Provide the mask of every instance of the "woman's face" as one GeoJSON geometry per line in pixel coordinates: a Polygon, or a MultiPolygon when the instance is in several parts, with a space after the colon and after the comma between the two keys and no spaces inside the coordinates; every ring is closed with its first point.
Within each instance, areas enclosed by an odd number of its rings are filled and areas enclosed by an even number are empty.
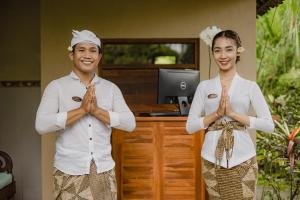
{"type": "Polygon", "coordinates": [[[213,49],[213,56],[215,61],[219,67],[220,70],[223,71],[228,71],[236,67],[236,60],[238,55],[237,52],[237,47],[235,42],[233,39],[224,37],[220,37],[216,39],[215,42],[213,49]]]}

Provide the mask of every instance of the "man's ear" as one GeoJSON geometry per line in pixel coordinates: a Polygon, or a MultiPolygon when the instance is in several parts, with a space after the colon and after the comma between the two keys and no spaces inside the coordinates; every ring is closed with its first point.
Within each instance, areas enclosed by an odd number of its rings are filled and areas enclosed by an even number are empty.
{"type": "Polygon", "coordinates": [[[73,61],[74,57],[73,59],[74,53],[72,52],[70,52],[69,55],[70,60],[73,61]]]}

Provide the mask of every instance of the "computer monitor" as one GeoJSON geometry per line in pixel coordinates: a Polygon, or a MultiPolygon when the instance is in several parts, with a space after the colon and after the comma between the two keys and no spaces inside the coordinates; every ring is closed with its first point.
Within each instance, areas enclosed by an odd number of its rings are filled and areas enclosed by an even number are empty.
{"type": "Polygon", "coordinates": [[[195,92],[200,80],[200,73],[198,70],[182,69],[184,70],[178,69],[159,69],[158,97],[158,104],[178,104],[180,108],[181,115],[187,115],[189,111],[190,105],[195,92]]]}

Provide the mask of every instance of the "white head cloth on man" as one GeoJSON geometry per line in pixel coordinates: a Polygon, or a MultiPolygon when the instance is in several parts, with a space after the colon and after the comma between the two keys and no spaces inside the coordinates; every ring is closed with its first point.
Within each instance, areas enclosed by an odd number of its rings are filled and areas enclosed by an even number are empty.
{"type": "Polygon", "coordinates": [[[86,42],[90,43],[95,44],[101,48],[101,42],[99,38],[92,32],[88,30],[76,31],[78,30],[73,30],[72,33],[73,37],[71,41],[71,47],[72,47],[77,44],[82,42],[86,42]]]}

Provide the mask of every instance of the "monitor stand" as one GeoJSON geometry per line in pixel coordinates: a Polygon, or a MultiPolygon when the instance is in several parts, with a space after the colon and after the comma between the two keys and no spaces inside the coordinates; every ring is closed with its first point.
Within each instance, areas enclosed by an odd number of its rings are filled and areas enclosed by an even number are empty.
{"type": "Polygon", "coordinates": [[[187,96],[179,96],[178,98],[178,102],[180,110],[181,115],[188,115],[190,107],[190,105],[189,105],[187,96]]]}

